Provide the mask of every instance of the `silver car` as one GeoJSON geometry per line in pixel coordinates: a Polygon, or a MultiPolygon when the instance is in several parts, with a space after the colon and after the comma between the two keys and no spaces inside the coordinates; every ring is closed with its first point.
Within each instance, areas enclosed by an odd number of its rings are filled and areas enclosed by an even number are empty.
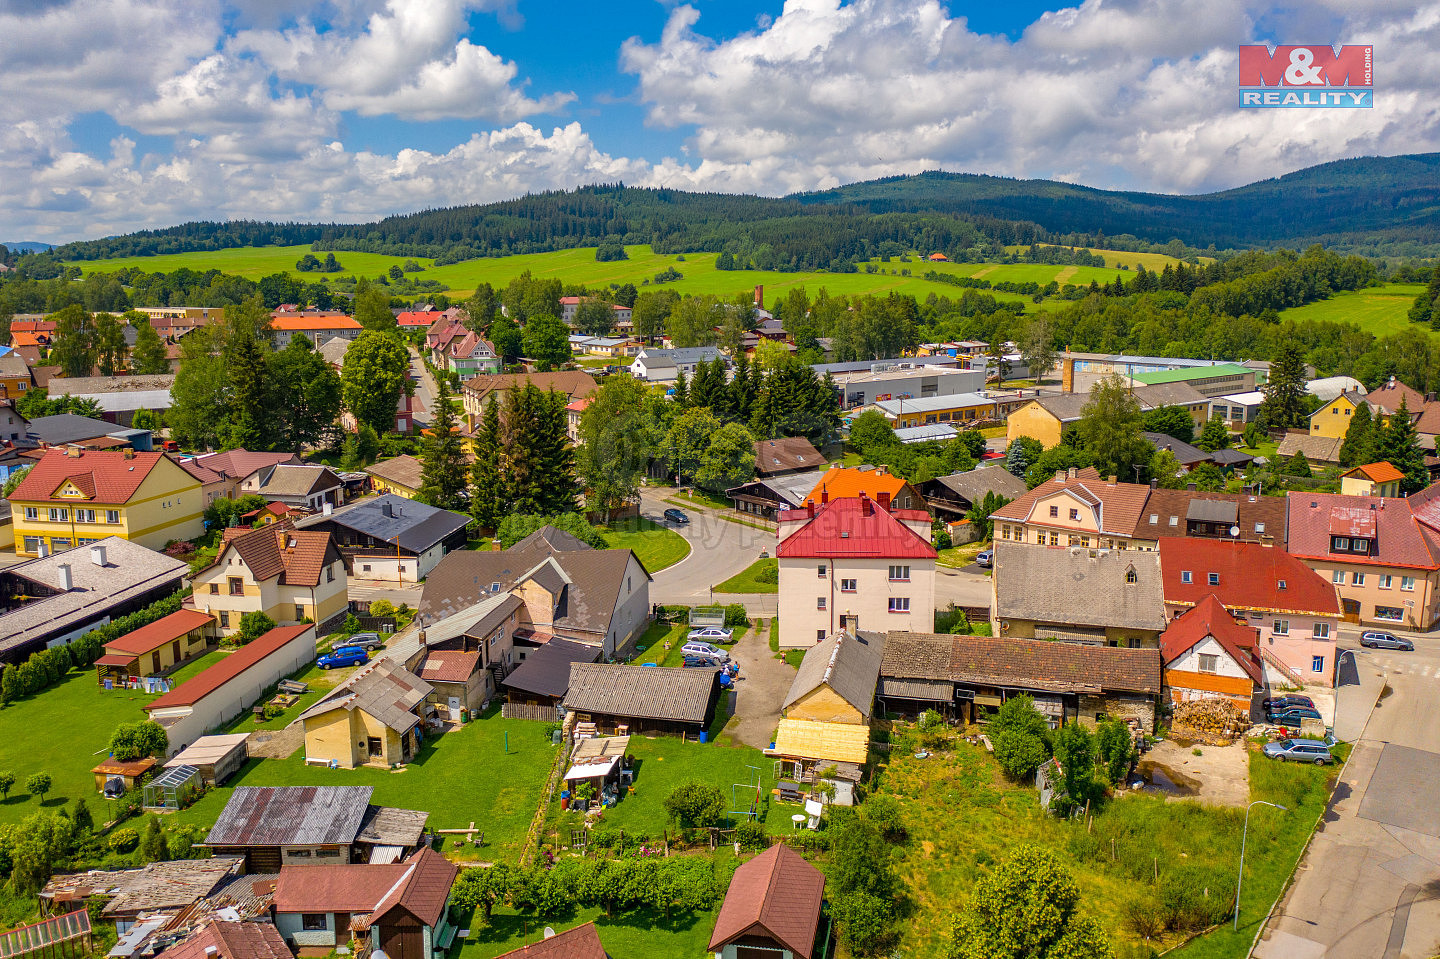
{"type": "Polygon", "coordinates": [[[1288,738],[1265,744],[1262,748],[1262,753],[1268,758],[1284,761],[1309,762],[1319,765],[1329,764],[1334,761],[1329,745],[1324,741],[1309,739],[1292,739],[1288,738]]]}
{"type": "Polygon", "coordinates": [[[684,644],[681,651],[684,657],[699,658],[707,658],[713,660],[717,665],[729,662],[729,654],[724,650],[708,642],[692,641],[684,644]]]}

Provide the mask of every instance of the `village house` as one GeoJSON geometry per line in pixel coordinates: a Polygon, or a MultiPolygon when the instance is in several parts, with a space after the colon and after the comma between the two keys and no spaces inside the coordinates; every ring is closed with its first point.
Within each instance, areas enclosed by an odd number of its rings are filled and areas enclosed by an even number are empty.
{"type": "Polygon", "coordinates": [[[1030,544],[1003,541],[995,543],[991,619],[995,636],[1062,640],[1066,642],[1109,647],[1155,648],[1166,625],[1161,560],[1156,552],[1075,547],[1053,548],[1030,544]]]}
{"type": "Polygon", "coordinates": [[[345,950],[367,955],[382,954],[390,959],[434,959],[445,954],[458,931],[449,916],[449,893],[460,868],[427,847],[402,862],[385,864],[289,865],[281,870],[274,897],[273,910],[276,929],[296,950],[313,949],[345,950]]]}
{"type": "Polygon", "coordinates": [[[584,411],[594,402],[594,394],[571,401],[566,407],[566,428],[567,436],[572,444],[578,446],[582,444],[581,428],[584,411]]]}
{"type": "Polygon", "coordinates": [[[1340,480],[1340,491],[1342,495],[1368,496],[1386,498],[1393,498],[1401,495],[1401,484],[1405,478],[1404,474],[1386,461],[1357,466],[1342,473],[1340,480]]]}
{"type": "Polygon", "coordinates": [[[327,505],[338,506],[343,502],[344,481],[326,466],[284,463],[279,465],[261,467],[244,478],[238,485],[237,493],[241,496],[252,494],[265,497],[268,501],[283,503],[301,510],[319,511],[327,505]]]}
{"type": "Polygon", "coordinates": [[[582,371],[561,371],[546,373],[495,374],[475,376],[462,382],[461,397],[467,428],[473,429],[478,426],[488,404],[493,400],[503,405],[505,396],[510,390],[524,387],[528,382],[543,391],[553,390],[563,395],[566,404],[594,393],[598,387],[594,378],[582,371]]]}
{"type": "Polygon", "coordinates": [[[228,451],[201,455],[191,458],[188,462],[221,477],[225,484],[218,495],[233,499],[239,499],[241,486],[248,481],[252,487],[258,484],[258,476],[262,471],[281,465],[303,465],[300,457],[294,452],[258,452],[239,448],[228,451]]]}
{"type": "Polygon", "coordinates": [[[1162,663],[1159,649],[1098,646],[1049,640],[892,632],[886,636],[877,697],[887,712],[913,716],[930,709],[962,722],[976,722],[997,711],[1006,699],[1028,694],[1053,728],[1069,721],[1093,728],[1104,717],[1136,722],[1147,734],[1155,728],[1156,704],[1162,690],[1162,663]]]}
{"type": "Polygon", "coordinates": [[[665,669],[613,663],[575,663],[571,664],[569,685],[563,701],[565,711],[575,714],[579,723],[594,724],[598,732],[607,735],[658,733],[698,736],[708,729],[714,718],[721,693],[719,668],[665,669]]]}
{"type": "Polygon", "coordinates": [[[1437,487],[1433,486],[1404,499],[1292,491],[1287,494],[1290,552],[1334,585],[1339,594],[1343,621],[1427,631],[1440,619],[1440,541],[1437,537],[1437,487]]]}
{"type": "Polygon", "coordinates": [[[1150,542],[1134,542],[1136,525],[1151,489],[1147,486],[1101,479],[1094,469],[1088,467],[1057,474],[992,514],[995,543],[1012,542],[1054,546],[1070,546],[1123,549],[1154,549],[1150,542]]]}
{"type": "Polygon", "coordinates": [[[206,923],[186,938],[158,954],[157,959],[250,959],[292,959],[293,954],[274,925],[268,922],[234,921],[216,919],[206,923]]]}
{"type": "Polygon", "coordinates": [[[682,374],[688,379],[692,378],[700,364],[709,364],[722,355],[719,349],[713,346],[690,347],[663,349],[647,348],[640,351],[629,366],[630,372],[634,378],[651,383],[673,383],[682,374]]]}
{"type": "Polygon", "coordinates": [[[925,510],[927,505],[914,486],[903,478],[890,474],[887,468],[866,466],[852,467],[833,466],[820,474],[814,485],[804,499],[819,505],[829,500],[867,496],[875,500],[883,495],[888,496],[892,508],[904,510],[925,510]]]}
{"type": "MultiPolygon", "coordinates": [[[[1087,391],[1040,395],[1017,408],[1007,418],[1007,445],[1023,435],[1035,439],[1048,448],[1059,444],[1065,432],[1078,423],[1090,398],[1087,391]]],[[[1180,406],[1189,412],[1197,429],[1202,428],[1209,416],[1210,399],[1184,381],[1135,387],[1131,392],[1144,412],[1168,406],[1180,406]]]]}
{"type": "Polygon", "coordinates": [[[881,665],[885,633],[859,631],[854,635],[841,631],[808,649],[782,705],[782,714],[773,745],[765,753],[781,761],[783,773],[798,782],[811,782],[819,770],[834,766],[834,777],[858,783],[867,758],[870,735],[869,722],[881,665]]]}
{"type": "Polygon", "coordinates": [[[272,315],[271,327],[274,346],[281,350],[294,337],[303,336],[318,348],[320,344],[333,338],[355,340],[364,330],[361,324],[348,315],[336,312],[312,311],[285,313],[277,312],[272,315]]]}
{"type": "MultiPolygon", "coordinates": [[[[418,633],[414,650],[397,648],[392,655],[403,659],[408,669],[431,686],[427,698],[435,714],[454,723],[463,722],[465,713],[476,713],[499,694],[499,682],[524,661],[516,647],[515,634],[530,627],[523,600],[512,593],[497,593],[454,615],[427,624],[418,633]]],[[[543,650],[562,640],[552,639],[537,649],[543,650]]]]}
{"type": "Polygon", "coordinates": [[[1260,630],[1259,654],[1268,666],[1283,673],[1289,683],[1332,685],[1341,608],[1333,585],[1284,549],[1271,545],[1191,539],[1161,539],[1159,551],[1163,572],[1166,613],[1170,619],[1197,605],[1205,596],[1214,595],[1233,615],[1260,630]]]}
{"type": "Polygon", "coordinates": [[[875,500],[866,495],[827,500],[823,492],[818,506],[810,500],[804,509],[780,512],[778,536],[779,597],[786,614],[781,620],[779,641],[781,648],[806,648],[841,630],[850,632],[884,626],[900,629],[933,629],[935,602],[936,551],[931,542],[931,517],[922,509],[893,508],[890,493],[880,492],[875,500]]]}
{"type": "Polygon", "coordinates": [[[821,947],[817,942],[825,885],[825,875],[783,843],[778,843],[735,869],[720,909],[707,950],[719,959],[758,959],[762,956],[777,959],[812,959],[821,947]]]}
{"type": "Polygon", "coordinates": [[[1323,467],[1339,465],[1340,451],[1343,445],[1343,435],[1335,437],[1320,435],[1308,435],[1296,432],[1289,432],[1281,439],[1275,458],[1277,462],[1290,459],[1300,452],[1312,467],[1323,467]]]}
{"type": "Polygon", "coordinates": [[[179,666],[205,653],[209,648],[208,634],[214,619],[210,614],[187,608],[183,608],[149,624],[106,643],[103,654],[95,663],[99,686],[106,688],[123,688],[136,685],[146,676],[165,676],[179,666]]]}
{"type": "Polygon", "coordinates": [[[1224,698],[1246,716],[1257,716],[1256,697],[1268,688],[1260,652],[1260,630],[1240,623],[1214,594],[1209,594],[1191,609],[1172,621],[1159,642],[1164,665],[1163,680],[1169,703],[1173,705],[1196,700],[1224,698]]]}
{"type": "MultiPolygon", "coordinates": [[[[582,303],[593,298],[576,296],[565,296],[560,298],[561,318],[566,325],[572,327],[576,326],[576,316],[582,303]]],[[[631,322],[633,312],[631,308],[616,304],[608,304],[613,312],[616,325],[631,322]]]]}
{"type": "Polygon", "coordinates": [[[444,351],[444,368],[465,378],[480,374],[495,374],[500,372],[501,361],[492,344],[476,333],[468,331],[464,335],[452,340],[444,351]]]}
{"type": "Polygon", "coordinates": [[[629,549],[596,550],[570,536],[548,526],[503,551],[459,551],[448,554],[428,575],[418,608],[425,625],[468,609],[486,597],[512,592],[524,602],[527,628],[517,637],[536,645],[555,635],[598,647],[607,659],[632,646],[650,622],[649,584],[652,578],[629,549]]]}
{"type": "Polygon", "coordinates": [[[200,482],[163,453],[138,453],[134,451],[86,451],[72,449],[47,451],[8,497],[14,511],[16,553],[23,556],[57,553],[115,536],[152,549],[162,549],[169,541],[190,539],[203,534],[203,506],[200,482]]]}
{"type": "Polygon", "coordinates": [[[991,464],[967,471],[934,478],[920,483],[918,491],[932,514],[943,522],[963,521],[973,507],[991,493],[1011,502],[1026,494],[1027,488],[1024,480],[1013,475],[1001,465],[991,464]]]}
{"type": "Polygon", "coordinates": [[[362,666],[298,717],[304,728],[305,763],[350,769],[368,765],[391,769],[412,761],[421,747],[424,704],[433,687],[390,659],[379,659],[362,666]]]}
{"type": "Polygon", "coordinates": [[[45,447],[72,447],[113,451],[128,448],[137,452],[152,452],[154,447],[152,431],[117,426],[104,420],[67,413],[36,417],[30,420],[24,434],[24,440],[45,447]]]}
{"type": "Polygon", "coordinates": [[[313,624],[301,623],[287,626],[277,626],[156,699],[142,705],[147,717],[165,727],[171,756],[249,710],[265,690],[314,661],[316,654],[316,631],[313,624]]]}
{"type": "Polygon", "coordinates": [[[391,493],[412,500],[416,497],[422,484],[423,462],[417,457],[407,454],[403,454],[392,458],[378,461],[365,468],[364,472],[371,477],[371,486],[373,491],[380,494],[391,493]]]}
{"type": "Polygon", "coordinates": [[[1138,516],[1131,538],[1141,548],[1153,549],[1162,537],[1180,537],[1235,541],[1286,544],[1286,504],[1282,497],[1243,493],[1204,492],[1190,489],[1176,490],[1152,487],[1138,516]]]}
{"type": "Polygon", "coordinates": [[[53,377],[47,386],[47,391],[54,396],[68,395],[78,400],[93,400],[101,409],[101,415],[106,421],[127,427],[132,424],[135,413],[141,410],[160,412],[170,409],[173,404],[171,391],[175,378],[174,372],[163,374],[96,376],[72,378],[53,377]]]}
{"type": "Polygon", "coordinates": [[[773,520],[781,510],[802,508],[812,492],[827,470],[819,469],[806,472],[763,477],[727,490],[725,495],[730,499],[737,511],[773,520]]]}
{"type": "Polygon", "coordinates": [[[427,577],[444,556],[455,550],[464,550],[467,543],[468,516],[424,504],[394,493],[388,492],[336,509],[329,509],[296,522],[297,529],[330,534],[345,560],[348,571],[357,578],[414,583],[427,577]]]}
{"type": "Polygon", "coordinates": [[[233,792],[202,845],[217,856],[243,857],[247,873],[281,873],[293,867],[315,865],[329,868],[358,863],[393,863],[420,850],[429,813],[372,805],[370,786],[301,786],[255,787],[239,786],[233,792]]]}
{"type": "Polygon", "coordinates": [[[529,650],[516,668],[504,676],[501,685],[505,688],[507,704],[512,707],[534,707],[537,715],[550,716],[544,710],[559,709],[569,688],[571,663],[595,663],[599,656],[597,647],[561,639],[553,638],[544,644],[529,650]]]}
{"type": "Polygon", "coordinates": [[[0,662],[16,664],[42,648],[68,643],[87,632],[176,593],[190,569],[185,562],[117,537],[109,537],[80,550],[33,559],[0,571],[0,655],[0,662]]]}
{"type": "Polygon", "coordinates": [[[0,398],[14,400],[22,399],[30,389],[35,388],[30,366],[21,354],[12,349],[7,348],[0,352],[0,398]]]}
{"type": "Polygon", "coordinates": [[[281,625],[309,619],[326,630],[347,614],[348,586],[343,557],[329,532],[292,529],[287,522],[253,529],[235,528],[225,530],[217,559],[194,574],[192,605],[218,618],[218,633],[225,636],[238,632],[243,614],[259,610],[281,625]]]}

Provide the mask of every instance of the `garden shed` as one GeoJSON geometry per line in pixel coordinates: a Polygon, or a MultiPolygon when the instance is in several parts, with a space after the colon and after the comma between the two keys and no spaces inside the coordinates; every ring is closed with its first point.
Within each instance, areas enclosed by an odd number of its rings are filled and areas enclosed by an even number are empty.
{"type": "Polygon", "coordinates": [[[119,777],[123,779],[127,791],[134,789],[153,768],[157,761],[152,757],[145,757],[131,761],[121,761],[111,756],[91,770],[94,775],[97,790],[102,792],[108,779],[119,777]]]}
{"type": "Polygon", "coordinates": [[[188,801],[202,786],[202,780],[200,772],[196,767],[188,765],[166,767],[162,774],[143,786],[143,806],[148,809],[163,809],[177,811],[183,807],[188,801]]]}
{"type": "Polygon", "coordinates": [[[220,785],[241,768],[248,759],[247,743],[248,735],[243,733],[202,736],[164,764],[166,769],[182,766],[191,766],[197,769],[205,786],[220,785]]]}

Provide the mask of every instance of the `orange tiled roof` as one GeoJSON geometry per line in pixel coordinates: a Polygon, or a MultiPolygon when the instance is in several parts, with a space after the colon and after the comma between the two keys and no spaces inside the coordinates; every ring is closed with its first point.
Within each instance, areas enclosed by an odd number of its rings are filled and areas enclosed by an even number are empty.
{"type": "Polygon", "coordinates": [[[1404,474],[1388,462],[1383,461],[1374,463],[1358,466],[1347,472],[1346,476],[1358,474],[1362,475],[1374,482],[1381,483],[1404,480],[1404,474]]]}
{"type": "Polygon", "coordinates": [[[256,529],[226,529],[223,535],[225,547],[206,571],[220,565],[229,547],[233,546],[255,578],[261,582],[281,576],[281,582],[291,585],[314,586],[319,584],[322,571],[329,563],[341,559],[329,532],[296,530],[287,522],[283,521],[256,529]]]}
{"type": "Polygon", "coordinates": [[[298,316],[279,316],[272,320],[272,328],[277,331],[299,331],[340,329],[357,330],[363,329],[361,324],[348,316],[340,315],[338,316],[310,317],[298,316]]]}
{"type": "Polygon", "coordinates": [[[881,493],[888,493],[893,497],[905,487],[907,481],[883,471],[864,471],[852,468],[837,467],[827,471],[804,499],[812,500],[818,505],[822,500],[822,493],[827,493],[830,500],[859,496],[864,493],[874,499],[881,493]]]}

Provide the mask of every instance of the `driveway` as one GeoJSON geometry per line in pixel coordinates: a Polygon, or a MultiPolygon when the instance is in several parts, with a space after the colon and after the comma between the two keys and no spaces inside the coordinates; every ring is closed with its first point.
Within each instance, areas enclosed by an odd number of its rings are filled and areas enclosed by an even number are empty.
{"type": "Polygon", "coordinates": [[[768,643],[769,632],[767,620],[756,620],[755,625],[729,652],[740,668],[740,678],[737,684],[736,719],[727,730],[734,738],[746,745],[762,749],[768,747],[778,724],[782,705],[796,672],[771,652],[768,643]]]}
{"type": "Polygon", "coordinates": [[[1433,707],[1440,690],[1440,638],[1419,636],[1413,653],[1362,650],[1343,656],[1337,689],[1336,729],[1343,739],[1349,730],[1361,730],[1347,766],[1340,775],[1331,803],[1290,887],[1253,955],[1262,959],[1310,959],[1359,956],[1393,959],[1432,957],[1440,940],[1440,816],[1434,801],[1434,784],[1440,777],[1440,712],[1433,707]]]}
{"type": "Polygon", "coordinates": [[[952,603],[958,606],[990,607],[992,594],[992,578],[972,564],[962,569],[953,569],[946,567],[937,567],[935,603],[937,610],[943,610],[952,603]]]}
{"type": "MultiPolygon", "coordinates": [[[[758,559],[762,550],[768,550],[773,557],[776,544],[776,533],[721,519],[715,511],[691,504],[681,507],[691,522],[686,525],[674,526],[663,519],[663,511],[673,505],[663,501],[676,493],[669,487],[643,487],[641,498],[641,512],[645,518],[664,525],[678,533],[690,543],[691,551],[687,557],[671,567],[654,574],[650,589],[651,603],[670,605],[706,605],[719,601],[711,592],[711,587],[733,576],[758,559]]],[[[774,594],[756,598],[756,611],[776,609],[774,594]]],[[[736,597],[736,601],[745,601],[748,597],[736,597]]]]}

